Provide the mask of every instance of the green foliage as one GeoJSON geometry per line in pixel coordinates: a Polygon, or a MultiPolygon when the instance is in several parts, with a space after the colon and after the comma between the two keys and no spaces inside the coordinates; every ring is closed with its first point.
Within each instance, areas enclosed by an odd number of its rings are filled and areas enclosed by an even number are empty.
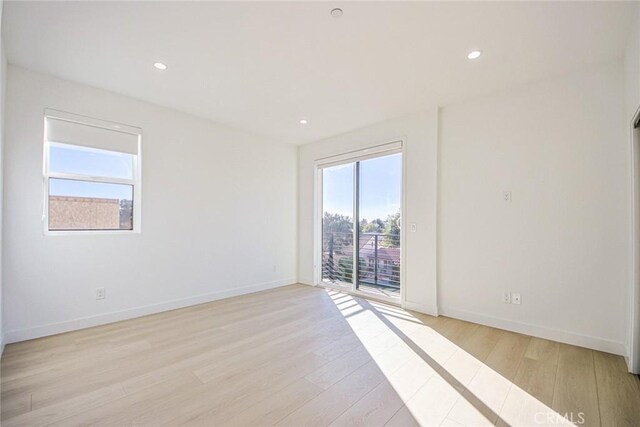
{"type": "Polygon", "coordinates": [[[400,247],[400,233],[401,229],[400,214],[400,210],[396,213],[388,216],[384,224],[383,237],[382,241],[381,246],[390,248],[391,247],[400,247]]]}
{"type": "MultiPolygon", "coordinates": [[[[324,212],[323,218],[324,250],[329,251],[333,250],[334,253],[344,253],[342,248],[352,246],[353,238],[353,220],[348,216],[324,212]]],[[[379,245],[389,248],[400,246],[400,236],[401,224],[400,211],[398,210],[395,214],[389,215],[385,221],[378,218],[369,222],[365,219],[362,219],[359,224],[362,233],[376,233],[384,235],[379,245]]]]}
{"type": "Polygon", "coordinates": [[[364,233],[382,233],[386,224],[380,219],[376,219],[370,222],[365,219],[361,220],[361,231],[364,233]]]}
{"type": "Polygon", "coordinates": [[[323,231],[326,232],[347,233],[351,233],[353,230],[353,224],[352,219],[348,216],[343,215],[339,214],[332,214],[324,211],[323,222],[323,231]]]}
{"type": "Polygon", "coordinates": [[[342,248],[351,245],[353,240],[353,223],[350,217],[343,215],[324,212],[323,219],[324,250],[330,250],[331,239],[333,238],[333,248],[334,252],[340,252],[342,248]]]}

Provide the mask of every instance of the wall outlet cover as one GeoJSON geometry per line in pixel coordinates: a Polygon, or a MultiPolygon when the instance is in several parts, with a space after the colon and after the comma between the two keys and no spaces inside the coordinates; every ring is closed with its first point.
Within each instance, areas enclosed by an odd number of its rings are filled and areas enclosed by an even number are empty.
{"type": "Polygon", "coordinates": [[[521,303],[521,295],[518,293],[513,293],[512,296],[512,303],[515,304],[520,305],[521,303]]]}

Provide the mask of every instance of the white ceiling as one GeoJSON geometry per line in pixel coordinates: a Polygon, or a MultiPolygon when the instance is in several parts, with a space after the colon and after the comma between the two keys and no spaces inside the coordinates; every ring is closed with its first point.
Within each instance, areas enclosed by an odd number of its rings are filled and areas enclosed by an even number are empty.
{"type": "Polygon", "coordinates": [[[635,4],[619,2],[585,3],[578,2],[454,3],[344,2],[241,2],[5,2],[3,28],[5,46],[10,63],[120,93],[291,143],[309,142],[434,105],[444,105],[544,77],[563,74],[596,63],[621,58],[635,4]],[[484,55],[475,62],[465,59],[468,50],[483,49],[484,55]],[[331,18],[329,11],[338,6],[345,10],[342,19],[331,18]],[[170,69],[162,73],[151,66],[157,60],[167,63],[170,69]],[[309,125],[299,125],[300,118],[308,118],[309,125]]]}

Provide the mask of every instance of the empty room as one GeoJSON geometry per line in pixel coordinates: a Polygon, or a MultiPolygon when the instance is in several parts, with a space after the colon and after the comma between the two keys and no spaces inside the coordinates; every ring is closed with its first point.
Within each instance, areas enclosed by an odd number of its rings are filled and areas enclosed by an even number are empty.
{"type": "Polygon", "coordinates": [[[524,1],[517,2],[111,1],[32,1],[0,0],[0,425],[5,426],[389,426],[561,426],[640,427],[640,2],[524,1]]]}

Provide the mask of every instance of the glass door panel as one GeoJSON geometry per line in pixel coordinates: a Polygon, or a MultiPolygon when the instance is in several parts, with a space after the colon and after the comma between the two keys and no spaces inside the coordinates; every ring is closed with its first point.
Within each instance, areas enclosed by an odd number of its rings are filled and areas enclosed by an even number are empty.
{"type": "Polygon", "coordinates": [[[350,163],[331,167],[325,167],[322,171],[322,204],[323,208],[322,229],[322,270],[321,277],[323,283],[352,290],[354,273],[353,263],[354,251],[353,241],[354,237],[353,217],[354,213],[354,175],[355,163],[350,163]]]}
{"type": "Polygon", "coordinates": [[[398,153],[357,162],[357,202],[356,217],[358,221],[358,243],[357,248],[359,263],[359,270],[356,289],[392,297],[399,297],[400,291],[401,234],[400,230],[401,224],[402,164],[402,154],[398,153]]]}

